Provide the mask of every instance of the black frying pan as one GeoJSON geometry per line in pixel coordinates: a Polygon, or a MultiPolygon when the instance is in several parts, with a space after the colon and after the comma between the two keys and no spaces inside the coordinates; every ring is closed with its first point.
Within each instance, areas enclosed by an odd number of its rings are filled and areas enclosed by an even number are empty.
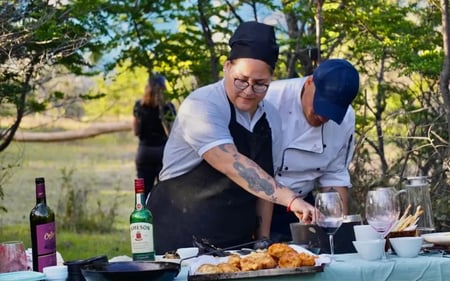
{"type": "Polygon", "coordinates": [[[132,261],[128,262],[121,262],[101,263],[89,264],[82,267],[81,270],[84,277],[87,281],[126,281],[130,280],[149,281],[172,281],[179,273],[181,267],[180,263],[148,261],[132,261]]]}

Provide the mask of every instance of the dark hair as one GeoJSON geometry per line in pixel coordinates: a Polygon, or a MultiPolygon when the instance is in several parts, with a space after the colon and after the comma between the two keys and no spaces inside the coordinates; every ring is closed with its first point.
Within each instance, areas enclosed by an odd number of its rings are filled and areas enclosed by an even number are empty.
{"type": "Polygon", "coordinates": [[[164,76],[160,74],[154,74],[150,75],[147,82],[148,82],[145,88],[144,95],[141,101],[141,105],[153,107],[156,107],[160,101],[157,99],[157,95],[161,94],[161,91],[165,89],[165,81],[166,81],[164,76]]]}

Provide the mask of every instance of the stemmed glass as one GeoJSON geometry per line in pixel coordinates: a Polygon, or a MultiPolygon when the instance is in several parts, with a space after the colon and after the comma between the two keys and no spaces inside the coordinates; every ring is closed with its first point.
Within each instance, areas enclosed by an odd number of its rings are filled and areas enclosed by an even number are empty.
{"type": "MultiPolygon", "coordinates": [[[[389,232],[389,231],[398,218],[399,212],[399,205],[395,196],[394,192],[387,188],[376,188],[378,189],[368,191],[366,198],[365,212],[366,218],[369,224],[380,234],[380,238],[383,239],[389,232]]],[[[382,259],[386,262],[386,254],[383,248],[383,255],[382,259]]]]}
{"type": "Polygon", "coordinates": [[[334,256],[334,235],[338,229],[342,224],[344,219],[342,198],[340,196],[338,192],[323,192],[316,195],[315,205],[316,211],[316,221],[317,225],[323,229],[329,236],[330,250],[331,259],[333,260],[334,256]]]}
{"type": "Polygon", "coordinates": [[[27,271],[27,261],[25,249],[22,241],[8,241],[0,243],[0,273],[19,271],[27,271]]]}

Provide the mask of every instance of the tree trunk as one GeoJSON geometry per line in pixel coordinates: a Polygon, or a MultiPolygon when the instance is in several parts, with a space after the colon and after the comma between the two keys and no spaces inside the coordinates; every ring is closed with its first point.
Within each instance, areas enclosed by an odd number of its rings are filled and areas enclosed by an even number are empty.
{"type": "MultiPolygon", "coordinates": [[[[443,44],[444,54],[444,60],[442,69],[440,77],[440,89],[445,103],[446,109],[447,118],[449,135],[450,137],[450,95],[449,91],[450,73],[450,49],[449,12],[449,0],[441,0],[441,15],[443,44]]],[[[447,149],[447,157],[450,153],[450,146],[447,149]]]]}
{"type": "Polygon", "coordinates": [[[17,131],[14,136],[14,141],[23,142],[49,142],[70,141],[80,139],[84,139],[94,137],[102,134],[118,132],[124,131],[128,131],[132,130],[132,121],[122,121],[120,122],[104,123],[100,123],[94,124],[87,128],[76,130],[56,132],[31,132],[17,131]]]}

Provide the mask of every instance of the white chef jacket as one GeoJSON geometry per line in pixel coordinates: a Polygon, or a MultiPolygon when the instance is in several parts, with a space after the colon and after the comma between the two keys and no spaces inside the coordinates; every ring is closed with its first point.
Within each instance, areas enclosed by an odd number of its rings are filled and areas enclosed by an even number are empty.
{"type": "MultiPolygon", "coordinates": [[[[228,128],[231,116],[230,108],[224,85],[224,80],[200,88],[191,93],[183,102],[178,111],[175,121],[164,150],[163,159],[163,167],[160,173],[160,180],[165,180],[185,174],[197,166],[203,160],[202,155],[207,151],[212,148],[222,144],[234,144],[229,128],[228,128]]],[[[279,161],[281,158],[281,127],[279,114],[272,104],[264,100],[260,102],[257,110],[251,119],[250,114],[236,109],[236,121],[247,130],[252,131],[254,127],[265,112],[272,133],[272,151],[274,166],[274,172],[280,165],[279,161]]]]}
{"type": "Polygon", "coordinates": [[[283,137],[282,144],[283,149],[281,163],[276,176],[278,181],[296,191],[304,197],[316,186],[320,187],[341,186],[351,187],[350,177],[348,169],[354,150],[354,142],[353,138],[355,123],[355,114],[353,109],[350,105],[347,112],[340,126],[331,120],[318,127],[309,126],[301,107],[301,92],[307,77],[273,81],[270,85],[265,100],[270,101],[279,111],[281,116],[283,137]]]}

